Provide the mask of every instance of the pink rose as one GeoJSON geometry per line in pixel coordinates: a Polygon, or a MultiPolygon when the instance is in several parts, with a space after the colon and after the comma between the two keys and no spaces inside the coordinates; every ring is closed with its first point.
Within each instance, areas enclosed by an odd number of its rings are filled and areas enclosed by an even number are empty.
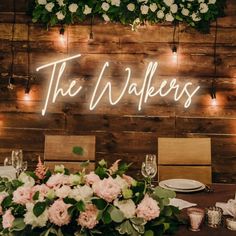
{"type": "Polygon", "coordinates": [[[32,198],[32,189],[33,188],[29,187],[22,186],[18,188],[13,192],[13,202],[15,202],[15,203],[23,205],[29,202],[31,202],[32,198]]]}
{"type": "Polygon", "coordinates": [[[63,175],[65,174],[58,173],[56,174],[51,176],[48,180],[46,184],[48,187],[56,189],[54,188],[58,188],[62,186],[63,185],[69,185],[70,183],[69,176],[63,175]]]}
{"type": "Polygon", "coordinates": [[[8,209],[2,217],[2,224],[4,229],[9,228],[11,228],[15,219],[15,218],[12,214],[10,208],[9,211],[8,209]]]}
{"type": "Polygon", "coordinates": [[[92,229],[98,224],[97,215],[98,217],[98,210],[95,205],[91,204],[88,204],[86,207],[86,208],[85,212],[81,212],[78,219],[77,220],[78,224],[85,228],[92,229]]]}
{"type": "Polygon", "coordinates": [[[65,185],[60,188],[56,190],[56,196],[60,198],[66,198],[71,192],[71,188],[69,186],[65,185]]]}
{"type": "Polygon", "coordinates": [[[89,173],[89,174],[85,176],[85,181],[87,185],[92,185],[97,182],[101,180],[100,179],[98,175],[96,175],[93,171],[89,173]]]}
{"type": "Polygon", "coordinates": [[[104,179],[99,181],[95,183],[94,183],[92,187],[95,194],[101,198],[102,198],[108,202],[111,202],[118,197],[118,196],[121,192],[121,188],[120,187],[115,180],[111,177],[104,179]]]}
{"type": "Polygon", "coordinates": [[[32,193],[33,191],[32,196],[37,192],[39,192],[41,197],[44,198],[47,196],[48,192],[50,189],[47,185],[43,184],[41,185],[37,185],[33,187],[32,191],[32,193]]]}
{"type": "Polygon", "coordinates": [[[70,220],[70,217],[68,213],[68,209],[71,205],[64,203],[64,201],[60,199],[59,199],[55,201],[49,209],[48,211],[49,215],[49,220],[54,224],[58,226],[66,225],[69,224],[70,220]]]}
{"type": "Polygon", "coordinates": [[[160,209],[158,205],[157,201],[156,201],[152,198],[147,195],[146,194],[144,198],[138,206],[136,210],[137,217],[139,217],[145,219],[147,221],[149,221],[158,217],[159,217],[160,213],[160,209]]]}

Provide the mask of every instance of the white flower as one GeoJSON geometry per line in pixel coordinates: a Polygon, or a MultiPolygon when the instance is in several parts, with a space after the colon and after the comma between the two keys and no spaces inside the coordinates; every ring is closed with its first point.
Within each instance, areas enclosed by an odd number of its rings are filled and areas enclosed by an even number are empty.
{"type": "Polygon", "coordinates": [[[147,0],[138,0],[139,3],[145,3],[145,4],[149,1],[147,0]]]}
{"type": "Polygon", "coordinates": [[[52,10],[55,4],[53,2],[49,2],[51,3],[47,3],[45,6],[45,8],[48,12],[52,12],[52,10]]]}
{"type": "Polygon", "coordinates": [[[148,13],[149,9],[150,8],[146,5],[142,5],[140,8],[142,14],[145,15],[148,13]]]}
{"type": "Polygon", "coordinates": [[[47,0],[38,0],[38,4],[41,5],[46,5],[47,4],[47,0]]]}
{"type": "Polygon", "coordinates": [[[56,13],[56,15],[58,19],[59,20],[63,20],[65,17],[65,15],[60,11],[56,13]]]}
{"type": "Polygon", "coordinates": [[[70,174],[69,179],[70,184],[73,185],[79,185],[81,182],[81,176],[80,176],[76,174],[70,174]]]}
{"type": "Polygon", "coordinates": [[[160,19],[163,19],[164,17],[165,16],[163,11],[161,10],[160,9],[157,13],[157,17],[160,19]]]}
{"type": "Polygon", "coordinates": [[[168,6],[170,7],[173,3],[174,5],[174,0],[164,0],[164,3],[168,6]]]}
{"type": "Polygon", "coordinates": [[[64,184],[61,188],[57,189],[56,189],[55,193],[57,197],[61,198],[65,198],[69,196],[71,191],[71,188],[69,186],[65,185],[64,184]]]}
{"type": "Polygon", "coordinates": [[[56,195],[55,194],[55,190],[51,189],[50,189],[47,194],[46,197],[50,199],[54,199],[56,195]]]}
{"type": "Polygon", "coordinates": [[[209,9],[207,4],[206,3],[202,3],[201,2],[200,7],[199,9],[201,13],[206,13],[208,10],[209,9]]]}
{"type": "Polygon", "coordinates": [[[18,180],[22,182],[23,184],[24,182],[24,186],[27,187],[33,187],[35,184],[35,180],[30,176],[23,172],[22,172],[18,178],[18,180]]]}
{"type": "Polygon", "coordinates": [[[91,8],[87,5],[85,5],[85,9],[84,9],[83,13],[86,15],[90,14],[92,12],[92,8],[91,8]]]}
{"type": "Polygon", "coordinates": [[[153,13],[154,12],[157,10],[157,4],[156,3],[152,3],[151,5],[150,3],[150,9],[153,13]]]}
{"type": "Polygon", "coordinates": [[[216,0],[209,0],[208,3],[209,4],[215,4],[216,2],[216,0]]]}
{"type": "Polygon", "coordinates": [[[120,6],[120,0],[111,0],[111,5],[114,5],[118,7],[120,6]]]}
{"type": "Polygon", "coordinates": [[[59,6],[64,6],[65,4],[64,5],[64,0],[57,0],[59,6]]]}
{"type": "Polygon", "coordinates": [[[194,14],[193,12],[191,16],[193,20],[194,21],[196,22],[201,20],[201,19],[194,11],[194,14]]]}
{"type": "Polygon", "coordinates": [[[128,199],[130,200],[126,200],[118,201],[117,198],[114,202],[114,205],[119,208],[122,213],[124,214],[125,218],[129,219],[130,218],[134,217],[135,215],[136,207],[134,202],[132,201],[134,200],[128,199]]]}
{"type": "Polygon", "coordinates": [[[189,8],[191,8],[192,4],[190,3],[188,3],[187,6],[189,8]]]}
{"type": "Polygon", "coordinates": [[[90,201],[93,195],[93,191],[92,188],[86,185],[82,186],[79,186],[75,188],[71,191],[69,196],[77,201],[84,200],[82,201],[88,202],[90,201]]]}
{"type": "Polygon", "coordinates": [[[46,208],[45,211],[39,216],[37,218],[33,212],[34,204],[32,203],[27,203],[26,206],[27,211],[24,216],[24,220],[25,224],[30,225],[32,225],[33,228],[38,227],[42,227],[46,226],[46,224],[48,220],[48,211],[46,208]]]}
{"type": "Polygon", "coordinates": [[[205,1],[203,0],[198,0],[199,3],[203,3],[205,1]]]}
{"type": "Polygon", "coordinates": [[[166,21],[172,22],[174,19],[174,18],[171,13],[167,13],[165,17],[166,21]]]}
{"type": "Polygon", "coordinates": [[[133,3],[129,3],[127,6],[127,9],[130,11],[134,11],[135,9],[135,5],[133,3]]]}
{"type": "Polygon", "coordinates": [[[111,20],[110,19],[108,15],[104,14],[102,15],[103,19],[107,22],[111,20]]]}
{"type": "MultiPolygon", "coordinates": [[[[55,165],[54,170],[55,173],[64,173],[65,169],[64,165],[55,165]]],[[[60,13],[64,16],[62,13],[63,12],[59,12],[57,13],[56,14],[56,15],[60,13]]],[[[64,20],[64,17],[63,18],[64,20]]]]}
{"type": "Polygon", "coordinates": [[[101,6],[101,7],[104,11],[108,11],[110,7],[110,6],[107,2],[103,2],[101,6]]]}
{"type": "Polygon", "coordinates": [[[118,174],[117,177],[113,180],[115,181],[117,185],[119,185],[121,189],[128,188],[129,187],[127,181],[124,180],[126,179],[121,178],[118,174]]]}
{"type": "Polygon", "coordinates": [[[188,16],[189,14],[189,10],[187,8],[183,8],[181,12],[183,14],[181,15],[188,16]]]}
{"type": "Polygon", "coordinates": [[[178,11],[178,7],[177,4],[174,4],[170,6],[170,10],[172,13],[176,13],[178,11]]]}
{"type": "Polygon", "coordinates": [[[75,13],[77,11],[78,7],[79,6],[75,3],[73,3],[68,6],[70,7],[68,7],[70,12],[75,13]]]}

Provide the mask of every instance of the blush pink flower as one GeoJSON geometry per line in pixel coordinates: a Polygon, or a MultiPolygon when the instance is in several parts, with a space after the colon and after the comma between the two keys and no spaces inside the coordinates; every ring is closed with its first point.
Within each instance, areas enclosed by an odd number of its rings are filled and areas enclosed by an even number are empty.
{"type": "Polygon", "coordinates": [[[49,216],[49,220],[54,224],[58,226],[66,225],[69,224],[70,220],[70,217],[68,213],[68,208],[72,205],[64,203],[65,202],[61,199],[59,199],[55,201],[49,209],[48,212],[49,216]]]}
{"type": "Polygon", "coordinates": [[[97,182],[93,184],[92,188],[95,194],[101,198],[107,201],[107,202],[111,202],[118,197],[118,196],[121,192],[121,188],[120,187],[115,180],[111,177],[104,179],[97,182]]]}
{"type": "Polygon", "coordinates": [[[93,185],[95,183],[100,181],[100,179],[98,175],[96,175],[93,171],[91,172],[85,176],[85,181],[87,185],[93,185]]]}
{"type": "Polygon", "coordinates": [[[37,192],[39,192],[41,197],[44,198],[47,196],[48,192],[50,189],[47,185],[43,184],[41,185],[35,185],[32,190],[33,194],[31,195],[33,195],[37,192]]]}
{"type": "Polygon", "coordinates": [[[123,174],[122,177],[127,183],[129,187],[131,186],[134,181],[134,179],[130,176],[123,174]]]}
{"type": "Polygon", "coordinates": [[[18,188],[13,192],[13,202],[15,202],[15,203],[23,205],[27,203],[32,201],[32,189],[33,188],[29,187],[22,186],[18,188]]]}
{"type": "Polygon", "coordinates": [[[65,185],[56,190],[56,196],[60,198],[66,198],[71,192],[71,188],[69,186],[65,185]]]}
{"type": "Polygon", "coordinates": [[[81,212],[78,219],[77,220],[78,224],[85,228],[92,229],[98,224],[97,215],[98,217],[98,210],[95,205],[91,204],[88,204],[86,207],[86,208],[85,212],[81,212]]]}
{"type": "Polygon", "coordinates": [[[63,185],[69,185],[70,183],[69,176],[63,175],[65,174],[58,173],[56,174],[51,176],[48,180],[46,184],[48,187],[56,189],[61,187],[63,185]]]}
{"type": "Polygon", "coordinates": [[[3,210],[1,204],[2,202],[5,198],[6,197],[9,195],[5,192],[1,192],[0,195],[0,215],[4,214],[3,213],[3,210]]]}
{"type": "Polygon", "coordinates": [[[114,174],[117,170],[118,172],[119,165],[119,161],[120,163],[121,159],[117,159],[119,160],[115,161],[109,169],[110,170],[108,170],[110,175],[114,174]]]}
{"type": "Polygon", "coordinates": [[[9,228],[11,228],[15,219],[15,218],[12,214],[10,208],[9,211],[8,209],[2,217],[2,224],[4,229],[9,228]]]}
{"type": "Polygon", "coordinates": [[[158,217],[159,217],[160,213],[160,209],[158,205],[157,201],[156,201],[152,198],[147,195],[146,194],[144,198],[138,206],[136,210],[137,217],[139,217],[145,219],[147,221],[149,221],[158,217]]]}

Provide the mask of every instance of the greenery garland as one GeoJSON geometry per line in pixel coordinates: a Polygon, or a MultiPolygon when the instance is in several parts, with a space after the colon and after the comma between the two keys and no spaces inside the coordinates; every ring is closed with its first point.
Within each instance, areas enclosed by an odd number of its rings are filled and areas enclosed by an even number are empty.
{"type": "Polygon", "coordinates": [[[102,17],[107,22],[120,22],[123,24],[127,24],[131,25],[133,30],[141,24],[147,22],[152,23],[173,22],[171,23],[184,22],[202,32],[208,32],[209,28],[210,22],[215,20],[216,18],[224,15],[225,4],[226,0],[35,0],[35,4],[33,10],[33,22],[38,22],[46,24],[49,26],[53,26],[57,24],[68,25],[86,20],[86,18],[96,16],[102,17]]]}

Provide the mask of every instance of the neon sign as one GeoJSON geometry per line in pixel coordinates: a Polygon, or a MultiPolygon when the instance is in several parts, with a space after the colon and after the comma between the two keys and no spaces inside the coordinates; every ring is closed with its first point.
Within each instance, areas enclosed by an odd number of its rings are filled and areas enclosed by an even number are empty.
{"type": "MultiPolygon", "coordinates": [[[[125,94],[133,95],[139,98],[137,107],[140,112],[144,104],[148,102],[149,98],[156,97],[156,96],[165,97],[174,91],[173,97],[175,101],[179,101],[183,96],[187,97],[184,103],[184,107],[187,108],[191,105],[192,99],[193,97],[200,88],[200,86],[194,87],[192,83],[190,82],[185,83],[181,88],[176,79],[172,79],[169,83],[167,80],[163,80],[158,88],[154,87],[152,84],[153,78],[158,66],[158,62],[151,62],[148,64],[141,88],[139,88],[138,84],[134,82],[131,82],[132,71],[130,67],[125,68],[126,76],[126,80],[122,89],[119,95],[115,98],[113,97],[112,92],[112,86],[111,82],[106,82],[104,86],[101,82],[105,79],[104,74],[109,68],[110,64],[109,62],[105,62],[100,73],[92,94],[89,105],[89,110],[94,110],[97,106],[103,97],[107,94],[109,103],[114,106],[118,104],[121,101],[125,94]]],[[[67,88],[63,89],[60,85],[60,81],[65,69],[68,62],[75,59],[81,57],[81,54],[77,54],[77,55],[60,60],[39,67],[35,70],[38,71],[52,66],[51,76],[48,87],[47,92],[46,98],[44,106],[42,110],[42,115],[44,116],[50,103],[55,103],[59,95],[63,97],[70,96],[68,97],[73,97],[79,94],[83,88],[82,86],[78,84],[78,81],[74,80],[70,81],[67,88]]]]}

